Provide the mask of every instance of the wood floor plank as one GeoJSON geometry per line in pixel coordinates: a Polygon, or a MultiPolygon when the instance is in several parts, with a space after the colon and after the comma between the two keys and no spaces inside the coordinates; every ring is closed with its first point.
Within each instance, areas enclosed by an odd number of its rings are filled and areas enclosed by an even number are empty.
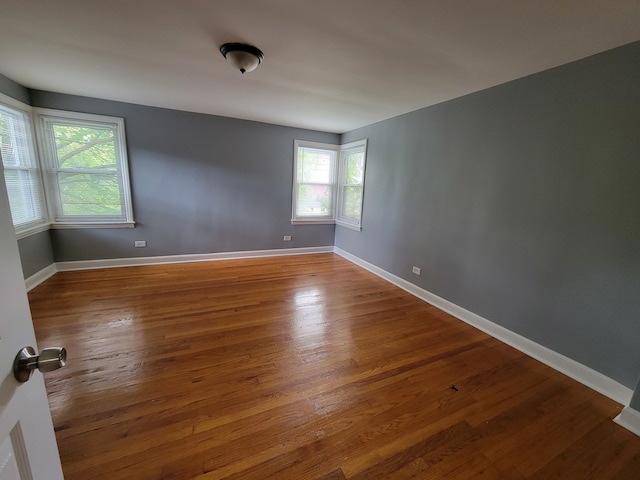
{"type": "Polygon", "coordinates": [[[66,480],[105,479],[301,479],[488,478],[520,480],[526,478],[635,478],[640,460],[640,439],[610,421],[622,407],[332,253],[312,255],[60,272],[30,292],[29,297],[39,346],[62,345],[69,351],[69,365],[44,377],[66,480]]]}

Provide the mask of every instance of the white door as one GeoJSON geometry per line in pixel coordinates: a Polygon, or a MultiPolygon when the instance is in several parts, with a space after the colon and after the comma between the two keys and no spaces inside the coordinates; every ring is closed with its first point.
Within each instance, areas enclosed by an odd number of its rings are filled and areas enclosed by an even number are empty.
{"type": "Polygon", "coordinates": [[[13,372],[13,362],[16,355],[23,347],[32,346],[37,349],[16,240],[5,185],[3,177],[0,181],[0,480],[63,480],[63,475],[42,375],[37,369],[26,383],[20,383],[15,380],[13,372]]]}

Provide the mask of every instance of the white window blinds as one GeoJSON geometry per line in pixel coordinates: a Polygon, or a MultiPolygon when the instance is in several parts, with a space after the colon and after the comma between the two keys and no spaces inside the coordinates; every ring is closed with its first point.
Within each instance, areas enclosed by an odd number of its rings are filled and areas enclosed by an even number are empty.
{"type": "Polygon", "coordinates": [[[8,193],[13,222],[17,233],[21,232],[38,225],[46,223],[46,215],[43,201],[44,197],[39,169],[34,147],[30,118],[26,112],[0,104],[0,152],[4,169],[4,175],[8,193]]]}

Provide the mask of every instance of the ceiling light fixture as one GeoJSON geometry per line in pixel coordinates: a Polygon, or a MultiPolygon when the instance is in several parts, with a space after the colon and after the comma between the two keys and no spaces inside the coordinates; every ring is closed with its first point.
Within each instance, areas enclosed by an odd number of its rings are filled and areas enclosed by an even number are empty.
{"type": "Polygon", "coordinates": [[[257,48],[253,46],[240,43],[226,43],[220,46],[220,51],[225,58],[231,62],[233,66],[243,74],[255,70],[264,58],[263,52],[257,48]]]}

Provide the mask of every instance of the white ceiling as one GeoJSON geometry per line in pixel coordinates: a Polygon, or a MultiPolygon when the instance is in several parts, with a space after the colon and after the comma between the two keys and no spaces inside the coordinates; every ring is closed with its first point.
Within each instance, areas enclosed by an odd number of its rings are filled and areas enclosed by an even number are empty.
{"type": "Polygon", "coordinates": [[[0,0],[0,73],[30,88],[234,117],[339,133],[531,74],[640,39],[640,0],[101,0],[0,0]],[[253,72],[242,75],[228,64],[217,49],[223,43],[236,41],[253,44],[265,52],[264,63],[253,72]]]}

